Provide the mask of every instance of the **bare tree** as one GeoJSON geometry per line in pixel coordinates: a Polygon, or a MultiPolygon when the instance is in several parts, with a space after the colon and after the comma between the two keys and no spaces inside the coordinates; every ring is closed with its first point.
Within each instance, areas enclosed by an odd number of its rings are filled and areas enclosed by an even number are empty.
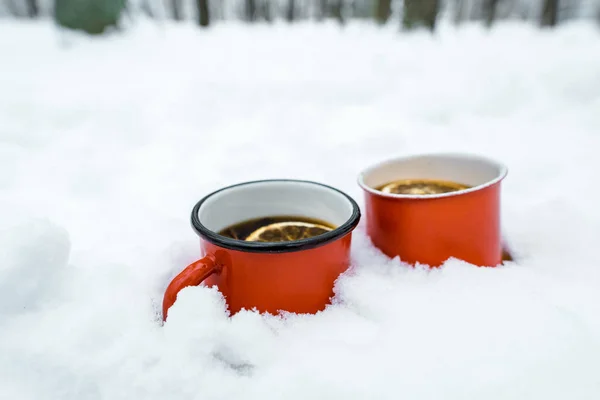
{"type": "Polygon", "coordinates": [[[458,25],[459,24],[463,22],[465,18],[466,8],[466,0],[455,0],[454,3],[455,3],[454,16],[454,23],[458,25]]]}
{"type": "Polygon", "coordinates": [[[251,22],[255,21],[256,15],[256,1],[254,0],[245,0],[245,16],[247,21],[251,22]]]}
{"type": "Polygon", "coordinates": [[[172,0],[170,1],[171,5],[172,15],[175,20],[178,21],[182,20],[183,18],[182,10],[181,5],[181,0],[172,0]]]}
{"type": "Polygon", "coordinates": [[[377,0],[376,5],[375,19],[379,24],[383,24],[387,22],[391,14],[391,0],[377,0]]]}
{"type": "Polygon", "coordinates": [[[351,18],[360,18],[361,16],[361,5],[363,2],[359,0],[352,0],[350,3],[350,14],[351,18]]]}
{"type": "Polygon", "coordinates": [[[270,0],[262,0],[261,4],[261,8],[260,12],[265,21],[270,22],[274,21],[273,20],[272,8],[270,0]]]}
{"type": "Polygon", "coordinates": [[[38,16],[39,14],[39,9],[37,0],[26,0],[27,13],[30,18],[34,18],[38,16]]]}
{"type": "Polygon", "coordinates": [[[366,19],[374,19],[379,22],[379,18],[378,16],[380,11],[386,14],[385,8],[389,8],[388,17],[384,20],[388,21],[391,14],[392,5],[399,0],[346,0],[345,3],[347,4],[346,13],[347,18],[366,19]],[[389,3],[389,7],[385,5],[389,3]]]}
{"type": "Polygon", "coordinates": [[[316,18],[320,21],[326,18],[328,14],[328,4],[327,0],[316,0],[317,2],[316,18]]]}
{"type": "Polygon", "coordinates": [[[467,20],[480,20],[485,19],[484,6],[484,2],[480,0],[468,0],[467,15],[467,20]]]}
{"type": "Polygon", "coordinates": [[[140,9],[142,13],[146,14],[147,16],[151,18],[155,18],[156,16],[151,4],[150,4],[149,0],[143,0],[140,5],[140,9]]]}
{"type": "Polygon", "coordinates": [[[209,26],[210,20],[210,16],[209,9],[208,0],[196,0],[198,16],[198,22],[201,27],[205,27],[209,26]]]}
{"type": "Polygon", "coordinates": [[[344,20],[343,9],[344,1],[342,0],[330,0],[332,1],[330,7],[330,13],[331,17],[337,20],[340,24],[344,24],[344,20]]]}
{"type": "Polygon", "coordinates": [[[557,22],[559,0],[544,0],[542,11],[541,22],[541,26],[555,26],[557,22]]]}
{"type": "Polygon", "coordinates": [[[295,0],[288,0],[287,7],[285,12],[286,20],[289,22],[293,22],[295,18],[296,8],[295,0]]]}
{"type": "Polygon", "coordinates": [[[403,25],[404,29],[412,29],[420,26],[424,26],[433,31],[435,28],[440,2],[439,0],[404,0],[404,8],[403,25]]]}
{"type": "Polygon", "coordinates": [[[485,22],[488,27],[492,25],[496,18],[496,14],[497,6],[499,1],[497,0],[485,0],[483,6],[483,11],[485,18],[485,22]]]}
{"type": "Polygon", "coordinates": [[[10,15],[17,17],[21,17],[22,15],[21,11],[19,7],[15,2],[15,0],[6,0],[6,6],[10,15]]]}

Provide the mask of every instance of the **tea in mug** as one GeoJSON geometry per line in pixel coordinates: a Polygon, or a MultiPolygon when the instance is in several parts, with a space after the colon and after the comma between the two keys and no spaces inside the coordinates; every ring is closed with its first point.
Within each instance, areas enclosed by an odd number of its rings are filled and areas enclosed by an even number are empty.
{"type": "Polygon", "coordinates": [[[247,220],[230,226],[217,233],[223,236],[239,240],[261,242],[283,242],[311,238],[335,229],[335,226],[327,222],[320,220],[306,217],[288,216],[271,216],[247,220]]]}
{"type": "Polygon", "coordinates": [[[377,189],[385,193],[396,194],[419,195],[432,195],[452,192],[467,189],[472,187],[461,183],[451,181],[428,179],[404,179],[387,183],[378,187],[377,189]]]}

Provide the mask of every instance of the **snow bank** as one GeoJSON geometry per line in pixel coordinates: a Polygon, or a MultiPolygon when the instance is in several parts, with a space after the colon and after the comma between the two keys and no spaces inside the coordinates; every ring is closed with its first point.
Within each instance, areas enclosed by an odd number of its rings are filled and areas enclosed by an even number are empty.
{"type": "Polygon", "coordinates": [[[230,24],[202,32],[191,26],[140,25],[127,33],[96,39],[61,33],[46,24],[5,23],[0,26],[0,161],[0,398],[27,399],[375,399],[597,399],[600,394],[600,255],[596,250],[600,221],[595,182],[600,165],[600,35],[594,27],[577,24],[542,32],[532,27],[504,24],[489,32],[472,25],[458,31],[446,26],[432,38],[423,33],[399,35],[392,30],[353,25],[341,31],[335,26],[247,27],[230,24]],[[229,318],[223,298],[215,290],[199,287],[184,289],[163,328],[156,315],[164,287],[175,273],[198,256],[197,240],[189,225],[189,210],[199,197],[219,187],[250,179],[283,177],[319,180],[344,190],[363,204],[355,175],[368,164],[387,158],[422,151],[472,151],[503,160],[510,170],[503,192],[503,220],[506,237],[519,260],[497,269],[480,269],[453,259],[436,271],[410,268],[377,252],[359,226],[354,237],[352,270],[338,280],[334,305],[316,316],[267,316],[245,311],[229,318]]]}

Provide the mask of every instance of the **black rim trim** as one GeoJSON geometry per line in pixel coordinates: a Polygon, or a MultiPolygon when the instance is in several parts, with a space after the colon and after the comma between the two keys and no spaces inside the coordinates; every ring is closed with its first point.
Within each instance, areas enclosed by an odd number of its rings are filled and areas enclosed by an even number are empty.
{"type": "Polygon", "coordinates": [[[358,225],[361,215],[359,207],[355,200],[345,193],[340,190],[324,184],[312,181],[288,179],[272,179],[268,180],[259,180],[240,183],[228,186],[215,191],[207,195],[194,205],[191,215],[191,223],[193,228],[198,235],[208,241],[220,247],[247,252],[274,253],[290,252],[311,249],[330,243],[344,236],[349,233],[358,225]],[[324,234],[311,238],[294,241],[278,243],[271,243],[249,242],[228,238],[210,230],[201,223],[198,216],[198,212],[203,203],[212,196],[220,192],[236,187],[264,182],[287,182],[306,183],[320,186],[332,190],[341,194],[351,203],[353,210],[349,219],[337,228],[324,234]]]}

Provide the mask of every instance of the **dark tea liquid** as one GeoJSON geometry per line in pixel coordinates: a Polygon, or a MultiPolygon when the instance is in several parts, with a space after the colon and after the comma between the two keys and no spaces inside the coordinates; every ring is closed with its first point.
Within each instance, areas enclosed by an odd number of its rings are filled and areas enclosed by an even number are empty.
{"type": "Polygon", "coordinates": [[[432,195],[452,192],[467,189],[472,187],[461,183],[451,181],[428,179],[404,179],[387,183],[376,188],[376,189],[385,193],[398,194],[421,195],[432,195]]]}
{"type": "Polygon", "coordinates": [[[220,235],[239,240],[243,240],[267,242],[279,242],[303,239],[313,237],[327,232],[336,228],[333,224],[322,220],[305,217],[291,216],[270,216],[246,220],[230,226],[218,232],[220,235]]]}

